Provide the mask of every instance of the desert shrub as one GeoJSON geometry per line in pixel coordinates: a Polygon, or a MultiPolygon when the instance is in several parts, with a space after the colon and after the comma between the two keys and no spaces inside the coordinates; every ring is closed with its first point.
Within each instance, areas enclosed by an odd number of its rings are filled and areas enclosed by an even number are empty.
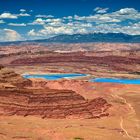
{"type": "Polygon", "coordinates": [[[84,140],[84,138],[76,137],[75,136],[74,140],[84,140]]]}

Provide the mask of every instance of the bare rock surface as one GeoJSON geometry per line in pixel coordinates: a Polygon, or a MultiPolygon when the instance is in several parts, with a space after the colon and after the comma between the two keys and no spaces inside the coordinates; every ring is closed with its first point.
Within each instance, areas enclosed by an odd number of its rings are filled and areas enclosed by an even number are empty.
{"type": "Polygon", "coordinates": [[[9,116],[13,115],[30,116],[28,115],[38,116],[44,118],[95,118],[99,118],[104,116],[108,116],[109,114],[107,111],[110,106],[111,108],[111,105],[104,99],[99,97],[91,100],[87,100],[82,96],[81,95],[76,93],[75,91],[62,89],[62,90],[46,88],[42,89],[35,89],[32,85],[32,81],[28,80],[26,80],[19,75],[6,69],[7,68],[2,68],[0,71],[0,79],[1,83],[0,90],[0,115],[9,116]],[[27,86],[28,84],[28,88],[26,88],[27,86]]]}
{"type": "Polygon", "coordinates": [[[80,95],[72,91],[66,90],[55,90],[47,89],[43,91],[43,90],[33,92],[29,90],[21,90],[15,89],[17,90],[0,90],[0,115],[17,115],[26,116],[30,115],[39,116],[43,118],[70,118],[68,117],[77,118],[98,118],[110,115],[106,111],[111,105],[107,103],[106,99],[100,98],[96,98],[92,100],[86,100],[80,95]]]}
{"type": "MultiPolygon", "coordinates": [[[[11,69],[5,68],[2,66],[1,65],[0,72],[0,85],[3,85],[5,87],[5,85],[10,85],[21,87],[21,88],[27,86],[31,86],[32,84],[32,82],[30,80],[26,79],[25,79],[21,76],[20,75],[15,73],[16,72],[9,70],[11,69]]],[[[7,87],[9,86],[6,86],[7,87]]]]}

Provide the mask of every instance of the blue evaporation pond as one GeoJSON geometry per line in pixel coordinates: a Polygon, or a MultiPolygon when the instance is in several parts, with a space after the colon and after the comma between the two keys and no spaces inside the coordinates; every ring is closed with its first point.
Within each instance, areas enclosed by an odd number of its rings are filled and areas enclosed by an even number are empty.
{"type": "Polygon", "coordinates": [[[85,74],[72,73],[70,74],[26,74],[22,76],[27,79],[34,78],[43,78],[49,80],[56,80],[64,78],[76,78],[86,76],[88,75],[85,74]]]}
{"type": "Polygon", "coordinates": [[[94,82],[110,83],[114,83],[125,84],[140,84],[140,79],[123,79],[109,78],[95,78],[97,79],[92,79],[89,81],[94,82]]]}

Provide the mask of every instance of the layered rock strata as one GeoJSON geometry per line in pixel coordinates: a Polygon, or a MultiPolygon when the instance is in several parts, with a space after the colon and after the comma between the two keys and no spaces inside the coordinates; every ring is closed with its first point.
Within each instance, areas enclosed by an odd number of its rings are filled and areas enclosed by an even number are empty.
{"type": "Polygon", "coordinates": [[[107,113],[108,108],[112,106],[111,105],[107,103],[106,99],[100,98],[96,98],[90,101],[85,99],[80,95],[74,92],[75,91],[63,90],[52,90],[50,89],[34,91],[28,90],[15,89],[9,90],[11,89],[5,90],[1,89],[0,92],[0,115],[16,115],[27,116],[31,115],[35,116],[39,116],[43,118],[56,118],[54,119],[63,118],[98,118],[109,115],[109,113],[107,113]]]}

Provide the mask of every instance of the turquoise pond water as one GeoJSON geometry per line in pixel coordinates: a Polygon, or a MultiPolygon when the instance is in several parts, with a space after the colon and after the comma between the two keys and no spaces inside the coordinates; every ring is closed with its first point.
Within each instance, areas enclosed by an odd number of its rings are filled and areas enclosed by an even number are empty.
{"type": "MultiPolygon", "coordinates": [[[[66,73],[62,74],[24,74],[23,77],[28,79],[33,78],[43,78],[49,80],[56,80],[64,78],[70,79],[72,78],[76,78],[88,76],[87,74],[71,73],[68,74],[66,73]]],[[[93,82],[107,83],[111,83],[126,84],[140,84],[140,79],[124,79],[108,78],[94,78],[96,79],[91,79],[88,81],[93,82]]]]}
{"type": "Polygon", "coordinates": [[[43,78],[49,80],[56,80],[64,78],[70,78],[68,79],[72,78],[76,78],[86,76],[88,75],[85,74],[72,73],[70,74],[39,74],[41,75],[35,74],[27,74],[23,75],[23,77],[28,79],[33,78],[43,78]]]}
{"type": "Polygon", "coordinates": [[[140,82],[140,79],[122,79],[108,78],[95,78],[97,79],[92,79],[89,81],[94,82],[108,83],[112,83],[125,84],[138,84],[139,86],[140,82]]]}

